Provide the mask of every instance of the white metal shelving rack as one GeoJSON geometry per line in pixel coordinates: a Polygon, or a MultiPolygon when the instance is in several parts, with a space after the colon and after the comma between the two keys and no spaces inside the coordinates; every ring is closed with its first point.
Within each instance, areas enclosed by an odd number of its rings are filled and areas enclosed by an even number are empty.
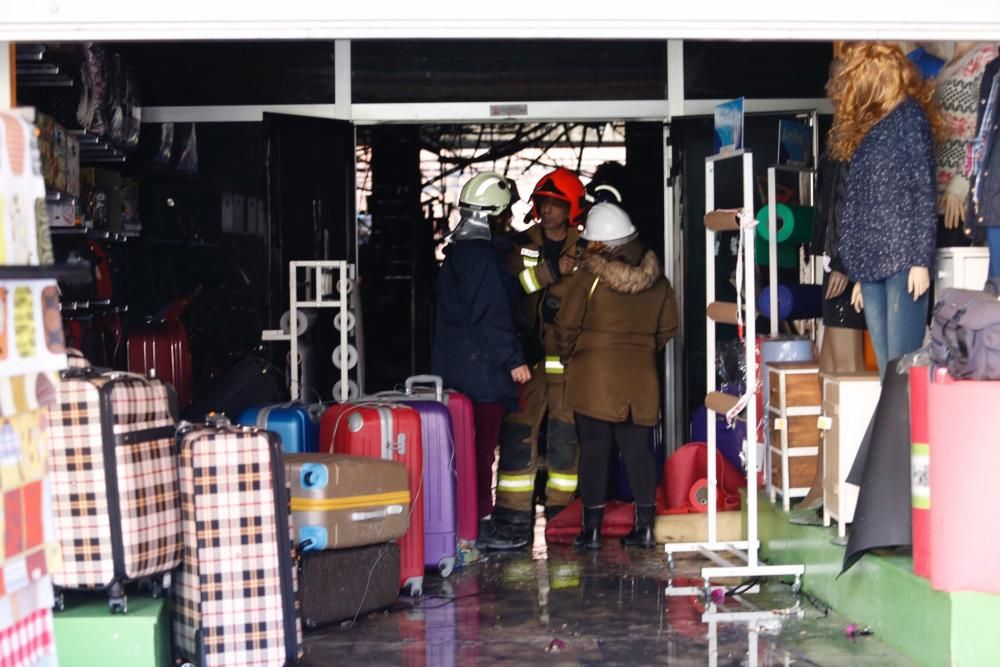
{"type": "MultiPolygon", "coordinates": [[[[728,625],[745,624],[747,635],[747,658],[745,664],[749,667],[759,667],[760,639],[761,635],[769,636],[778,634],[788,620],[801,620],[804,616],[804,611],[799,604],[779,612],[761,610],[740,596],[734,596],[744,609],[737,611],[723,610],[713,602],[708,605],[702,617],[702,622],[708,625],[709,667],[719,667],[718,628],[719,624],[728,625]]],[[[767,664],[782,664],[786,667],[791,664],[791,655],[786,651],[781,658],[781,663],[776,661],[767,664]]]]}
{"type": "MultiPolygon", "coordinates": [[[[798,174],[799,180],[800,205],[815,206],[816,170],[810,166],[772,165],[767,170],[768,251],[769,321],[770,336],[779,336],[778,295],[777,212],[777,172],[798,174]]],[[[769,441],[769,428],[770,410],[765,407],[764,424],[761,430],[764,440],[758,443],[758,449],[764,453],[764,463],[765,487],[772,503],[776,499],[771,467],[772,445],[769,441]]],[[[812,129],[812,161],[814,165],[818,159],[819,136],[818,121],[818,112],[810,112],[808,121],[812,129]]],[[[822,284],[822,265],[811,270],[808,280],[822,284]]],[[[791,489],[789,498],[804,498],[808,493],[809,489],[791,489]]],[[[813,329],[814,341],[821,340],[821,320],[819,326],[813,329]]],[[[784,500],[787,513],[788,498],[784,500]]],[[[797,455],[807,455],[803,451],[797,455]]]]}
{"type": "Polygon", "coordinates": [[[740,399],[716,391],[716,321],[729,322],[740,317],[740,304],[721,304],[715,301],[715,233],[723,231],[740,231],[743,247],[742,272],[745,295],[744,331],[747,387],[746,416],[748,439],[755,438],[757,418],[756,395],[756,331],[755,230],[749,222],[753,220],[753,158],[750,152],[738,151],[733,153],[711,156],[705,160],[706,235],[705,242],[706,282],[706,404],[708,460],[708,485],[707,542],[668,544],[665,548],[669,566],[673,569],[673,555],[679,553],[697,553],[712,563],[703,568],[701,574],[707,594],[712,579],[727,578],[794,577],[796,591],[801,584],[804,565],[769,566],[759,563],[757,447],[744,443],[747,472],[747,539],[742,541],[718,541],[717,498],[718,478],[716,462],[716,411],[735,409],[740,399]],[[715,207],[715,166],[718,162],[738,159],[742,161],[743,203],[741,210],[718,212],[715,207]],[[727,223],[721,224],[713,214],[729,213],[727,223]],[[734,318],[719,316],[719,312],[729,312],[734,318]]]}
{"type": "Polygon", "coordinates": [[[768,168],[768,251],[769,261],[768,270],[769,300],[770,316],[769,320],[770,335],[775,336],[779,334],[778,304],[778,287],[777,244],[776,238],[777,230],[777,212],[776,208],[777,196],[777,173],[782,172],[798,174],[800,179],[800,192],[805,189],[803,185],[803,178],[809,178],[808,193],[805,201],[800,200],[800,204],[813,206],[815,195],[815,172],[812,168],[781,165],[776,165],[768,168]]]}
{"type": "Polygon", "coordinates": [[[287,332],[282,329],[262,331],[262,340],[266,342],[286,341],[290,342],[289,385],[291,401],[301,400],[301,391],[299,369],[299,312],[304,310],[323,309],[336,310],[334,321],[340,340],[335,352],[339,362],[334,364],[340,372],[340,378],[335,388],[335,399],[344,402],[355,397],[353,387],[357,386],[350,377],[352,368],[360,368],[360,349],[350,343],[351,336],[360,341],[357,334],[359,322],[352,309],[351,296],[355,289],[355,266],[343,260],[323,260],[319,261],[293,261],[289,263],[289,323],[287,332]]]}

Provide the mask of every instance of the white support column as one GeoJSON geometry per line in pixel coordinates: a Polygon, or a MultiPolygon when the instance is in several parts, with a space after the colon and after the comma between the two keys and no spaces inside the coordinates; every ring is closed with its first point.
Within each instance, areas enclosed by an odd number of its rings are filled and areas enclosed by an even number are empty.
{"type": "Polygon", "coordinates": [[[340,39],[335,41],[334,51],[335,85],[335,112],[336,118],[344,120],[352,120],[352,74],[351,51],[351,40],[340,39]]]}
{"type": "Polygon", "coordinates": [[[668,98],[669,118],[684,116],[685,107],[684,90],[684,63],[683,40],[667,40],[668,98]]]}
{"type": "Polygon", "coordinates": [[[15,101],[13,98],[13,90],[15,79],[15,62],[11,57],[12,43],[8,42],[0,42],[0,110],[7,109],[13,106],[15,101]]]}
{"type": "Polygon", "coordinates": [[[777,213],[776,180],[776,170],[771,166],[768,170],[768,197],[767,201],[768,207],[768,255],[769,259],[768,274],[770,321],[770,336],[777,336],[779,332],[778,303],[778,286],[777,213]]]}
{"type": "MultiPolygon", "coordinates": [[[[744,237],[744,248],[745,332],[745,355],[746,381],[750,398],[746,407],[747,440],[746,445],[747,475],[747,532],[749,545],[748,554],[748,568],[753,569],[758,566],[758,518],[757,513],[758,495],[757,448],[755,435],[751,443],[751,433],[756,434],[758,421],[756,391],[750,391],[751,383],[757,384],[757,368],[755,351],[756,343],[756,293],[755,250],[756,230],[752,228],[740,232],[744,237]]],[[[753,198],[754,190],[752,153],[745,153],[742,160],[743,174],[743,216],[748,220],[753,219],[753,198]]],[[[712,359],[708,363],[714,366],[712,359]]]]}
{"type": "MultiPolygon", "coordinates": [[[[707,529],[708,543],[713,545],[717,543],[717,507],[716,486],[717,482],[716,457],[717,440],[715,411],[706,405],[706,413],[708,497],[707,529]]],[[[706,395],[716,391],[716,368],[715,364],[716,346],[716,326],[714,321],[706,315],[706,395]]],[[[706,306],[715,300],[715,260],[716,234],[705,226],[706,306]]],[[[705,210],[706,214],[715,210],[715,201],[714,160],[708,159],[705,163],[705,210]]]]}

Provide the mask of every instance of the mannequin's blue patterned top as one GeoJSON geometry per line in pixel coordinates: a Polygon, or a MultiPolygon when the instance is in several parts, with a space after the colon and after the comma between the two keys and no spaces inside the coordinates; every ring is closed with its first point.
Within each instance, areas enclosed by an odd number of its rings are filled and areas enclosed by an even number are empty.
{"type": "Polygon", "coordinates": [[[873,126],[863,138],[851,158],[841,226],[840,253],[850,279],[864,282],[877,282],[915,266],[933,270],[937,227],[936,182],[932,132],[926,114],[917,100],[908,97],[873,126]]]}

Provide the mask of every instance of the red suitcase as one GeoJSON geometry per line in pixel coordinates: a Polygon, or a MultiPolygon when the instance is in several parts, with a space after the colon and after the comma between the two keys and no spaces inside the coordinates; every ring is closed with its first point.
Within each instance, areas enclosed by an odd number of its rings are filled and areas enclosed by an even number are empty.
{"type": "Polygon", "coordinates": [[[409,528],[399,543],[401,552],[400,587],[414,597],[421,596],[425,565],[424,542],[425,520],[422,490],[423,474],[423,459],[420,416],[413,408],[387,403],[372,402],[360,404],[336,404],[327,409],[322,418],[320,429],[320,451],[392,460],[403,463],[408,471],[411,499],[409,528]]]}
{"type": "Polygon", "coordinates": [[[178,320],[150,322],[130,327],[127,342],[128,371],[145,375],[149,369],[153,369],[157,378],[173,386],[177,395],[178,407],[184,409],[192,400],[192,367],[188,336],[183,323],[178,320]]]}
{"type": "Polygon", "coordinates": [[[474,544],[478,536],[476,453],[476,438],[473,407],[471,400],[463,394],[452,390],[444,391],[441,378],[436,376],[415,376],[405,380],[406,394],[415,398],[432,398],[445,403],[451,416],[455,452],[456,490],[457,513],[456,526],[458,541],[474,544]],[[430,391],[425,385],[431,385],[430,391]]]}

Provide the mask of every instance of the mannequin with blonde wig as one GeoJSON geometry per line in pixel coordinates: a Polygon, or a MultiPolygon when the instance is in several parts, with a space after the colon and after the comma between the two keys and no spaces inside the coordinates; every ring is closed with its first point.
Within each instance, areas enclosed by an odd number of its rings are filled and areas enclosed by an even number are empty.
{"type": "Polygon", "coordinates": [[[839,244],[849,278],[855,281],[852,303],[859,312],[863,309],[883,375],[890,359],[918,348],[922,344],[937,222],[934,144],[941,139],[944,127],[941,114],[935,104],[933,87],[896,44],[881,42],[849,42],[839,45],[837,56],[842,65],[827,87],[835,111],[827,149],[833,158],[850,162],[844,206],[843,232],[839,244]]]}

